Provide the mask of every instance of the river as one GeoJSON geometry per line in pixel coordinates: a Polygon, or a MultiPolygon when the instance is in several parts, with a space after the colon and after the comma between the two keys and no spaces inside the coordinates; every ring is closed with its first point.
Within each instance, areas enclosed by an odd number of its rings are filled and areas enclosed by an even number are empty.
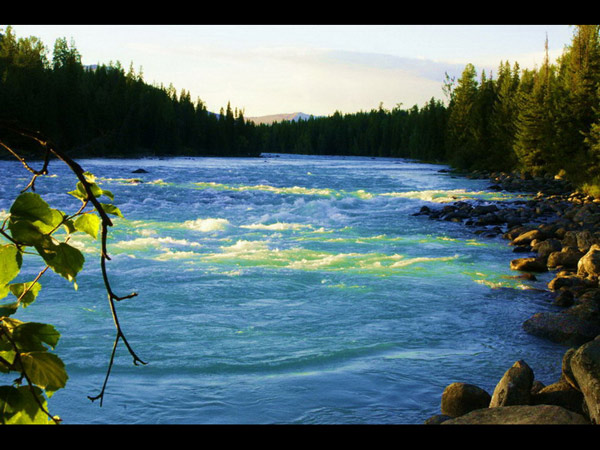
{"type": "MultiPolygon", "coordinates": [[[[98,243],[88,236],[74,236],[72,241],[87,258],[75,291],[70,283],[50,272],[44,275],[38,301],[15,316],[19,319],[51,323],[63,334],[56,351],[66,364],[69,375],[68,385],[49,400],[50,409],[67,423],[84,424],[419,424],[440,411],[441,394],[448,384],[459,381],[475,384],[492,393],[496,383],[514,362],[523,358],[544,384],[558,380],[565,347],[525,334],[520,324],[536,312],[553,309],[547,297],[531,287],[544,289],[548,279],[531,282],[507,278],[513,253],[504,239],[479,237],[465,225],[413,216],[424,204],[433,207],[458,199],[468,201],[513,200],[516,195],[488,191],[489,181],[453,177],[440,166],[386,158],[267,155],[261,158],[200,158],[90,159],[77,161],[96,176],[101,187],[111,190],[124,217],[110,229],[108,271],[118,296],[135,291],[140,295],[117,304],[124,334],[147,366],[135,366],[124,347],[119,347],[102,408],[86,398],[100,392],[111,352],[114,329],[100,273],[98,243]],[[148,173],[131,173],[140,167],[148,173]]],[[[76,179],[57,161],[50,163],[51,176],[38,179],[36,189],[52,206],[72,210],[77,206],[65,192],[74,189],[76,179]]],[[[19,162],[0,161],[0,218],[5,216],[13,199],[30,179],[19,162]]],[[[37,273],[39,262],[27,259],[32,267],[23,273],[37,273]]]]}

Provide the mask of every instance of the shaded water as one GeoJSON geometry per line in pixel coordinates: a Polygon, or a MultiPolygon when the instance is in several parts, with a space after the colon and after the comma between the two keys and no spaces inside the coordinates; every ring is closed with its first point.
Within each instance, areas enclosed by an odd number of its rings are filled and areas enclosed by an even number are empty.
{"type": "MultiPolygon", "coordinates": [[[[121,296],[136,290],[140,296],[118,304],[125,335],[148,366],[134,366],[124,347],[119,348],[103,407],[86,399],[100,391],[115,335],[99,269],[99,247],[91,238],[83,236],[72,240],[84,253],[87,263],[78,279],[79,291],[53,273],[41,279],[43,287],[36,303],[16,317],[53,323],[63,335],[56,351],[67,364],[69,383],[50,400],[51,410],[67,423],[223,423],[416,424],[439,412],[442,390],[453,381],[470,382],[492,392],[497,381],[516,360],[524,359],[544,384],[558,380],[564,347],[524,334],[520,324],[534,313],[552,308],[546,296],[527,288],[544,288],[546,281],[526,282],[507,279],[512,251],[502,239],[479,238],[462,225],[411,215],[426,204],[463,200],[511,200],[511,195],[488,192],[486,181],[454,178],[436,166],[391,159],[293,156],[250,159],[189,158],[79,161],[83,168],[95,174],[101,186],[112,191],[125,219],[118,219],[110,231],[108,268],[114,289],[121,296]],[[130,173],[142,167],[148,174],[130,173]]],[[[51,205],[71,210],[78,205],[65,194],[77,181],[57,162],[51,163],[50,172],[60,176],[39,178],[36,189],[51,205]]],[[[19,163],[0,162],[0,219],[29,178],[19,163]]],[[[39,270],[39,263],[32,259],[31,275],[39,270]]]]}

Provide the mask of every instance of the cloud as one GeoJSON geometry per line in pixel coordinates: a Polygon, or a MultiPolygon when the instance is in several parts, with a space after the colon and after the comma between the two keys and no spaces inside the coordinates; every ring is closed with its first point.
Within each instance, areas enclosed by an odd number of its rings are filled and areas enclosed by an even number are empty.
{"type": "Polygon", "coordinates": [[[330,51],[327,56],[332,62],[358,67],[367,67],[375,69],[393,71],[402,71],[415,77],[438,82],[442,81],[446,72],[451,73],[460,73],[464,70],[465,64],[438,62],[422,58],[417,58],[403,57],[386,54],[343,51],[330,51]]]}

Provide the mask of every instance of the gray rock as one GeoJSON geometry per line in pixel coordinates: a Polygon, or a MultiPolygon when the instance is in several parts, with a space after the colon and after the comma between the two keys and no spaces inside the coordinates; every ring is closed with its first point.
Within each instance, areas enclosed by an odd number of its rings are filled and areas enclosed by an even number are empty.
{"type": "Polygon", "coordinates": [[[589,421],[583,416],[560,406],[550,405],[519,405],[515,406],[508,406],[475,410],[463,416],[453,419],[444,421],[441,425],[589,425],[589,421]]]}
{"type": "Polygon", "coordinates": [[[489,393],[475,385],[460,382],[456,382],[447,386],[442,395],[441,406],[441,411],[444,416],[457,417],[465,414],[473,410],[488,407],[490,403],[491,397],[489,393]]]}
{"type": "Polygon", "coordinates": [[[490,409],[503,406],[520,405],[527,405],[530,401],[531,391],[534,379],[534,375],[532,369],[522,360],[518,360],[511,368],[507,370],[495,389],[489,404],[490,409]]]}
{"type": "Polygon", "coordinates": [[[574,377],[583,395],[588,414],[592,422],[596,424],[600,424],[600,337],[578,348],[570,359],[570,366],[574,377]]]}

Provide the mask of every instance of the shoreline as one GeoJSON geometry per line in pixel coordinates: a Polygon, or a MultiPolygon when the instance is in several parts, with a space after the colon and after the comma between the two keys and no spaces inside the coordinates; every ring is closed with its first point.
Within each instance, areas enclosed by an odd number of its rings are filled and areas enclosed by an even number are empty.
{"type": "Polygon", "coordinates": [[[535,274],[551,272],[554,278],[547,285],[547,290],[555,295],[553,305],[562,308],[559,312],[538,312],[522,324],[524,331],[535,336],[570,346],[563,358],[560,379],[547,387],[535,379],[533,371],[525,361],[518,361],[508,369],[491,394],[476,386],[462,382],[454,382],[443,391],[441,401],[441,413],[426,420],[426,424],[600,424],[600,287],[598,281],[600,274],[600,199],[577,192],[567,181],[558,178],[525,176],[520,174],[492,173],[483,171],[467,173],[450,170],[440,170],[452,176],[490,180],[489,190],[528,194],[534,197],[503,202],[490,200],[473,202],[457,201],[436,209],[423,206],[414,216],[425,215],[431,220],[443,220],[461,223],[483,238],[502,236],[513,249],[515,256],[509,263],[517,278],[536,280],[535,274]]]}

